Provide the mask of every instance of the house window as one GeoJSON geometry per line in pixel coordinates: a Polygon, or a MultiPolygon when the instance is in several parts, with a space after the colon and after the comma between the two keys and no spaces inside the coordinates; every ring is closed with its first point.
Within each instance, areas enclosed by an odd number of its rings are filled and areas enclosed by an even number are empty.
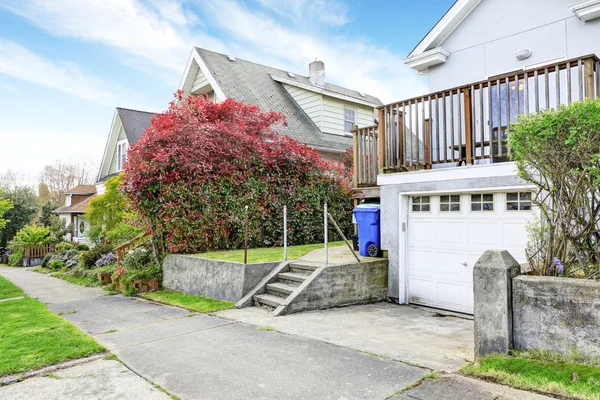
{"type": "Polygon", "coordinates": [[[127,141],[117,142],[117,169],[118,171],[122,171],[126,160],[127,150],[127,141]]]}
{"type": "Polygon", "coordinates": [[[460,212],[460,195],[444,195],[440,197],[440,212],[460,212]]]}
{"type": "Polygon", "coordinates": [[[82,221],[80,221],[79,224],[79,233],[82,237],[84,235],[86,226],[85,227],[85,223],[82,221]]]}
{"type": "Polygon", "coordinates": [[[532,209],[532,201],[531,192],[515,192],[511,193],[506,193],[506,211],[527,211],[532,209]]]}
{"type": "Polygon", "coordinates": [[[428,196],[417,196],[412,198],[412,211],[415,212],[426,212],[430,211],[430,197],[428,196]]]}
{"type": "Polygon", "coordinates": [[[471,211],[479,212],[480,211],[494,211],[494,194],[471,194],[471,211]]]}
{"type": "Polygon", "coordinates": [[[356,123],[356,110],[352,108],[344,107],[344,131],[347,133],[351,133],[353,127],[356,123]]]}

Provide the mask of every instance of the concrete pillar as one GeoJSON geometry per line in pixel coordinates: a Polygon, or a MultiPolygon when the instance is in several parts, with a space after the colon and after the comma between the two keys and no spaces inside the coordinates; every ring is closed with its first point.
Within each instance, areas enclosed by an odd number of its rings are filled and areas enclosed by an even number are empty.
{"type": "Polygon", "coordinates": [[[476,358],[493,353],[507,353],[513,346],[512,297],[512,279],[520,273],[520,265],[506,250],[487,250],[475,264],[473,273],[474,285],[474,318],[475,354],[476,358]]]}

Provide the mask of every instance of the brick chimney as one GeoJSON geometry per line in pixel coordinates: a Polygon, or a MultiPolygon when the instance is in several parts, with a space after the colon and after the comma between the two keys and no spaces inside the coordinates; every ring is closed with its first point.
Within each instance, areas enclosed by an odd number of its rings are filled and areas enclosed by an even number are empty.
{"type": "Polygon", "coordinates": [[[312,85],[323,87],[325,83],[325,67],[324,62],[316,60],[309,64],[309,79],[312,85]]]}

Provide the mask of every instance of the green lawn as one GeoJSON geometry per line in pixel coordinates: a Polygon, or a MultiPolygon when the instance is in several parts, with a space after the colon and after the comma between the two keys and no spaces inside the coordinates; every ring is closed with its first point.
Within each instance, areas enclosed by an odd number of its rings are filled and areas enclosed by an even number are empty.
{"type": "Polygon", "coordinates": [[[53,271],[50,269],[41,267],[41,266],[32,267],[32,271],[50,275],[50,276],[54,277],[79,285],[89,287],[102,286],[98,280],[95,276],[75,276],[68,273],[57,271],[53,271]]]}
{"type": "Polygon", "coordinates": [[[197,295],[186,294],[174,291],[164,290],[142,293],[138,295],[147,299],[167,304],[184,308],[202,313],[210,313],[233,308],[235,303],[197,295]]]}
{"type": "Polygon", "coordinates": [[[466,375],[481,378],[520,389],[535,391],[578,399],[600,399],[600,367],[593,365],[575,363],[571,360],[567,360],[538,353],[517,352],[513,357],[501,355],[485,357],[475,364],[463,367],[460,372],[466,375]]]}
{"type": "Polygon", "coordinates": [[[104,350],[95,340],[85,334],[73,325],[50,311],[43,304],[31,297],[18,300],[9,300],[0,303],[0,376],[14,374],[29,371],[68,360],[89,356],[104,350]]]}
{"type": "Polygon", "coordinates": [[[0,277],[0,300],[5,299],[23,296],[25,296],[25,294],[22,290],[12,283],[4,278],[0,277]]]}
{"type": "MultiPolygon", "coordinates": [[[[248,249],[248,263],[256,263],[278,261],[283,261],[283,247],[275,247],[273,248],[262,248],[248,249]]],[[[240,262],[244,262],[244,249],[240,250],[218,251],[195,254],[195,256],[226,261],[240,262]]],[[[324,247],[323,243],[315,244],[292,246],[288,246],[288,259],[291,260],[296,259],[308,253],[313,250],[319,249],[324,247]]],[[[330,247],[346,245],[346,244],[342,241],[328,243],[330,247]]]]}

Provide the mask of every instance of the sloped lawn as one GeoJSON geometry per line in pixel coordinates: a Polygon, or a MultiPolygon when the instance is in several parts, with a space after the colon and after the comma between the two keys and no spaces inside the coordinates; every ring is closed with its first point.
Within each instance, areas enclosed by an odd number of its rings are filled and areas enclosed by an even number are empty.
{"type": "MultiPolygon", "coordinates": [[[[262,248],[248,249],[248,263],[256,263],[282,261],[283,259],[283,247],[276,247],[272,248],[262,248]]],[[[236,262],[244,262],[244,249],[241,250],[218,251],[195,254],[195,256],[205,258],[236,262]]],[[[288,246],[288,259],[291,260],[296,259],[314,250],[323,248],[325,244],[321,243],[313,244],[293,246],[288,246]]],[[[342,241],[328,243],[330,247],[341,246],[346,244],[342,241]]]]}
{"type": "Polygon", "coordinates": [[[25,294],[22,290],[12,283],[4,278],[0,277],[0,300],[5,299],[23,296],[25,296],[25,294]]]}
{"type": "MultiPolygon", "coordinates": [[[[20,373],[29,371],[68,360],[89,356],[104,350],[95,340],[85,334],[73,325],[47,309],[45,305],[32,298],[25,298],[0,302],[0,376],[20,373]]],[[[0,287],[9,287],[10,282],[0,277],[0,287]]],[[[11,297],[16,293],[12,288],[11,297]]]]}
{"type": "Polygon", "coordinates": [[[461,374],[487,380],[519,389],[534,391],[571,398],[588,400],[595,399],[600,399],[600,367],[595,365],[581,364],[568,360],[537,353],[516,352],[514,356],[495,355],[482,358],[478,363],[461,368],[461,374]]]}

